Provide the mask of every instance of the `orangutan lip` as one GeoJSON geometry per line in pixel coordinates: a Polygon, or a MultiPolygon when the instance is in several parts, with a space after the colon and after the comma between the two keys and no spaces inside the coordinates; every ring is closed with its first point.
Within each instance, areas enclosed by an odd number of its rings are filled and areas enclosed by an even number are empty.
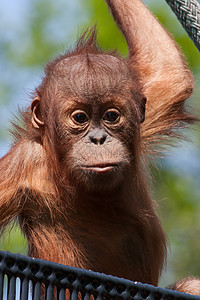
{"type": "Polygon", "coordinates": [[[116,167],[116,164],[97,164],[99,165],[84,166],[83,168],[89,171],[95,172],[98,173],[102,173],[110,171],[115,167],[116,167]]]}

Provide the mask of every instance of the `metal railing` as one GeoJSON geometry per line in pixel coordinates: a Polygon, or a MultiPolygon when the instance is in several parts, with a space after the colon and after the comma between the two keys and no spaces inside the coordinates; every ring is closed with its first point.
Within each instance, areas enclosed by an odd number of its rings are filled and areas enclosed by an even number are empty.
{"type": "Polygon", "coordinates": [[[72,300],[81,299],[85,300],[94,299],[100,300],[103,299],[107,300],[110,299],[128,299],[126,300],[134,299],[138,300],[147,299],[147,300],[152,299],[159,300],[164,299],[168,300],[185,299],[196,299],[200,300],[200,297],[189,295],[166,289],[155,287],[147,284],[143,284],[107,275],[66,266],[51,262],[32,258],[16,254],[9,253],[8,251],[0,251],[0,299],[5,300],[38,300],[42,299],[49,300],[63,300],[68,299],[72,300]]]}

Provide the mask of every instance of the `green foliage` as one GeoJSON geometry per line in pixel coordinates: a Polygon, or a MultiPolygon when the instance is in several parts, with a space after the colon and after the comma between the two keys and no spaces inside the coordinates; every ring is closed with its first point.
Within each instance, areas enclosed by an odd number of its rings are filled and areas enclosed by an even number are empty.
{"type": "Polygon", "coordinates": [[[1,251],[8,250],[13,253],[26,254],[27,252],[27,242],[20,229],[18,225],[14,224],[10,224],[12,225],[8,226],[0,242],[0,249],[1,251]]]}
{"type": "Polygon", "coordinates": [[[48,61],[59,49],[57,44],[52,42],[49,38],[45,31],[47,22],[53,18],[54,12],[52,2],[47,0],[41,1],[36,1],[35,5],[33,5],[32,9],[32,13],[29,20],[29,36],[30,42],[24,50],[23,57],[24,65],[29,65],[33,66],[37,64],[41,64],[45,61],[48,61]]]}
{"type": "Polygon", "coordinates": [[[165,275],[165,282],[169,283],[173,281],[187,276],[191,274],[196,276],[200,276],[200,263],[199,259],[200,245],[199,241],[200,227],[200,207],[198,187],[194,187],[194,183],[190,177],[178,175],[171,170],[164,168],[160,171],[155,173],[154,190],[155,191],[154,198],[156,198],[160,206],[159,208],[159,212],[165,232],[167,233],[171,247],[170,259],[169,260],[168,270],[171,273],[165,275]]]}
{"type": "Polygon", "coordinates": [[[88,0],[84,0],[84,7],[90,12],[90,16],[89,25],[93,24],[97,24],[98,32],[98,41],[102,48],[106,50],[112,50],[117,48],[118,52],[124,55],[128,53],[128,49],[125,40],[123,36],[119,31],[116,25],[108,11],[107,4],[106,6],[105,1],[88,0]]]}

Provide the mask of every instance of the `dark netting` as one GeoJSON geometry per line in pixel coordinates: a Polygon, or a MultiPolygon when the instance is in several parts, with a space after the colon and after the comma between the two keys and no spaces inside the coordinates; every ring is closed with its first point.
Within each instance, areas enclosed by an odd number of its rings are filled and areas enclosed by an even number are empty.
{"type": "Polygon", "coordinates": [[[200,5],[198,1],[194,0],[166,0],[166,1],[176,15],[178,19],[181,23],[184,29],[185,29],[189,36],[192,40],[199,51],[200,51],[200,5]]]}
{"type": "Polygon", "coordinates": [[[103,299],[107,300],[112,299],[148,299],[153,299],[157,300],[162,299],[170,300],[183,299],[196,299],[200,300],[200,297],[172,291],[167,289],[157,288],[150,285],[138,283],[123,279],[107,275],[70,267],[47,261],[31,258],[16,254],[12,254],[6,251],[4,252],[0,251],[0,299],[5,300],[34,300],[43,299],[50,300],[54,299],[61,300],[68,299],[73,300],[77,299],[92,300],[96,299],[98,300],[103,299]]]}

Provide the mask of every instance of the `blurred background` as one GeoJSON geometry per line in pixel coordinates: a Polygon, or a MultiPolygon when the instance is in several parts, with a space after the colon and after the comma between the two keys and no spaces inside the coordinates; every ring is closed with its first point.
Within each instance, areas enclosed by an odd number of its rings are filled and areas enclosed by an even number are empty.
{"type": "MultiPolygon", "coordinates": [[[[12,142],[12,138],[9,132],[14,115],[17,115],[18,107],[22,108],[28,106],[30,102],[30,94],[39,84],[43,75],[43,68],[46,62],[52,59],[59,53],[63,52],[74,44],[77,38],[86,27],[97,24],[98,30],[98,43],[106,50],[116,49],[125,57],[127,53],[127,47],[124,39],[117,29],[111,17],[103,0],[60,0],[56,1],[50,0],[34,0],[30,1],[22,0],[9,0],[0,2],[0,139],[0,158],[7,152],[12,142]]],[[[152,188],[152,196],[158,203],[158,212],[169,242],[168,261],[159,285],[164,287],[177,279],[190,275],[200,276],[200,125],[196,125],[186,132],[189,142],[183,142],[177,143],[177,149],[169,149],[169,154],[157,162],[159,170],[152,168],[153,181],[152,188]]],[[[146,3],[165,27],[171,32],[183,51],[196,79],[196,87],[190,102],[196,113],[200,116],[200,86],[199,82],[200,74],[200,56],[197,50],[164,0],[147,0],[146,3]]],[[[27,254],[27,243],[17,226],[11,226],[0,240],[0,250],[8,250],[15,253],[27,254]]]]}

